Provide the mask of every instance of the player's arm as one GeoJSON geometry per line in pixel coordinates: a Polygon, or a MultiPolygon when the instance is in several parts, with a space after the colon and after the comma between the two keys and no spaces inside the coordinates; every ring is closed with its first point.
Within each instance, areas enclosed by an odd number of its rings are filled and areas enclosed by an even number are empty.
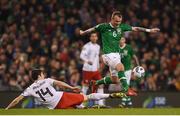
{"type": "Polygon", "coordinates": [[[129,51],[132,58],[134,59],[137,66],[141,66],[140,65],[138,58],[135,53],[132,47],[130,45],[130,50],[129,51]]]}
{"type": "Polygon", "coordinates": [[[140,65],[139,61],[136,55],[134,53],[133,58],[135,61],[137,66],[141,66],[140,65]]]}
{"type": "Polygon", "coordinates": [[[132,27],[132,31],[134,31],[138,32],[138,31],[151,33],[155,33],[160,31],[160,29],[158,28],[154,28],[150,29],[142,27],[132,27]]]}
{"type": "Polygon", "coordinates": [[[95,31],[95,27],[91,27],[93,28],[90,28],[84,31],[82,30],[80,30],[80,35],[85,35],[90,33],[94,31],[95,31]]]}
{"type": "Polygon", "coordinates": [[[87,64],[92,65],[92,62],[88,60],[87,56],[88,54],[88,48],[85,46],[84,46],[80,54],[80,59],[83,60],[84,63],[89,63],[87,64]]]}
{"type": "Polygon", "coordinates": [[[11,108],[18,104],[24,97],[25,96],[20,95],[14,99],[6,108],[7,109],[11,108]]]}
{"type": "Polygon", "coordinates": [[[71,90],[75,92],[80,92],[80,89],[77,87],[73,87],[65,83],[65,82],[54,80],[53,84],[56,86],[60,87],[61,88],[66,88],[71,90]]]}
{"type": "Polygon", "coordinates": [[[94,31],[96,31],[100,33],[104,31],[104,29],[106,26],[106,24],[104,23],[100,23],[102,24],[99,24],[95,26],[84,31],[80,30],[80,35],[85,35],[90,33],[94,31]]]}

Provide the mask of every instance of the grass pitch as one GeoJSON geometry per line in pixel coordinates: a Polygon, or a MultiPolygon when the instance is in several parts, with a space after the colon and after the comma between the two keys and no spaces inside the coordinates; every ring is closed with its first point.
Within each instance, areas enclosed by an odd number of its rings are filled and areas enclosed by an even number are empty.
{"type": "Polygon", "coordinates": [[[67,109],[57,110],[39,109],[12,109],[8,110],[0,109],[0,115],[180,115],[180,108],[155,108],[151,109],[137,108],[132,108],[128,109],[124,108],[114,108],[110,109],[67,109]]]}

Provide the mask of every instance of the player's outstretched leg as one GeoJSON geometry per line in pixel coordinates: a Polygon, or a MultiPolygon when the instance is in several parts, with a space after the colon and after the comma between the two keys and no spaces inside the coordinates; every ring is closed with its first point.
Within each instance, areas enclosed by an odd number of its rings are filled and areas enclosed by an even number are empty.
{"type": "Polygon", "coordinates": [[[124,72],[125,71],[119,71],[118,74],[119,80],[122,86],[122,92],[126,92],[125,93],[127,92],[129,87],[127,83],[126,78],[124,72]]]}
{"type": "Polygon", "coordinates": [[[118,77],[120,82],[122,86],[122,92],[124,92],[129,96],[135,96],[138,94],[133,91],[129,90],[129,86],[127,82],[124,70],[124,68],[123,64],[120,63],[116,65],[116,69],[118,72],[118,77]]]}
{"type": "Polygon", "coordinates": [[[96,92],[99,85],[105,84],[106,85],[115,83],[117,82],[113,82],[110,76],[105,76],[105,77],[99,80],[95,81],[96,80],[91,80],[89,85],[92,93],[96,92]]]}
{"type": "Polygon", "coordinates": [[[103,79],[99,80],[97,80],[95,84],[97,85],[106,84],[112,84],[113,83],[110,77],[108,76],[104,77],[103,79]]]}
{"type": "Polygon", "coordinates": [[[122,86],[122,92],[125,92],[125,94],[128,90],[128,84],[127,83],[125,74],[124,69],[124,65],[122,63],[118,63],[116,66],[116,71],[118,71],[118,77],[120,82],[122,86]]]}
{"type": "Polygon", "coordinates": [[[109,98],[121,98],[127,95],[123,93],[115,93],[109,94],[95,93],[91,93],[93,94],[86,95],[88,101],[89,100],[99,100],[109,98]]]}
{"type": "Polygon", "coordinates": [[[131,89],[130,90],[128,83],[127,85],[126,77],[123,77],[123,75],[121,76],[120,77],[121,73],[119,76],[119,72],[118,71],[118,75],[120,79],[119,79],[121,83],[122,87],[122,92],[126,93],[127,96],[137,96],[137,93],[131,89]]]}

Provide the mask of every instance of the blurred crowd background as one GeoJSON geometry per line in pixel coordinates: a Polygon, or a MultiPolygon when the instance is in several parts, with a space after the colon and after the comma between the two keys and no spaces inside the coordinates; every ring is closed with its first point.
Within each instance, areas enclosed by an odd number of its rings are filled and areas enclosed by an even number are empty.
{"type": "MultiPolygon", "coordinates": [[[[180,35],[180,9],[178,0],[0,0],[0,91],[9,90],[13,91],[25,89],[30,82],[29,72],[32,67],[39,67],[47,71],[47,76],[63,81],[75,86],[77,85],[81,86],[82,74],[82,67],[83,63],[79,57],[82,46],[89,40],[87,36],[79,37],[79,29],[86,29],[100,23],[106,22],[110,21],[110,17],[113,10],[120,10],[123,15],[123,22],[127,23],[133,26],[152,27],[158,27],[162,30],[159,34],[138,33],[132,32],[124,34],[128,42],[128,43],[132,45],[138,57],[141,64],[146,69],[146,76],[140,81],[132,80],[131,86],[142,91],[180,91],[180,64],[179,60],[180,56],[179,52],[180,50],[179,39],[180,35]]],[[[101,70],[103,77],[108,73],[108,69],[104,66],[101,70]]],[[[98,44],[101,44],[100,39],[98,44]]]]}

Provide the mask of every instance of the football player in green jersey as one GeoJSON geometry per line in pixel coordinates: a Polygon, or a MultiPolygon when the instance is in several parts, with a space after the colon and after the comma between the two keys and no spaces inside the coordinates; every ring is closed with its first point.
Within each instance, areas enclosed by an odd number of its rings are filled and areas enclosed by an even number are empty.
{"type": "MultiPolygon", "coordinates": [[[[126,44],[126,39],[123,37],[122,37],[119,43],[119,53],[121,57],[121,61],[124,66],[125,74],[125,75],[127,79],[127,82],[129,85],[132,71],[132,60],[133,58],[137,66],[141,65],[139,63],[139,61],[137,57],[134,52],[133,48],[130,46],[132,45],[126,44]]],[[[118,76],[117,74],[114,76],[118,76]]],[[[118,73],[117,71],[116,73],[118,73]]]]}
{"type": "MultiPolygon", "coordinates": [[[[137,66],[140,66],[139,61],[137,57],[134,52],[134,51],[131,46],[132,45],[126,44],[126,39],[123,37],[122,37],[119,43],[119,52],[121,59],[121,61],[124,66],[125,74],[126,80],[128,85],[130,85],[131,76],[132,72],[132,59],[134,60],[137,66]]],[[[121,108],[123,105],[123,107],[126,106],[131,106],[132,104],[131,98],[130,96],[126,96],[122,98],[121,108]]],[[[110,74],[113,78],[117,77],[116,78],[118,77],[118,72],[115,70],[111,71],[111,67],[110,69],[110,74]]],[[[103,77],[106,78],[110,78],[109,76],[105,76],[107,77],[103,77]]],[[[116,79],[116,83],[119,83],[118,79],[117,81],[116,79]]]]}
{"type": "MultiPolygon", "coordinates": [[[[104,53],[102,56],[104,63],[108,65],[111,69],[111,70],[115,70],[118,71],[118,77],[123,87],[123,92],[127,92],[128,90],[128,86],[125,75],[124,74],[124,67],[121,61],[119,53],[119,41],[123,35],[125,31],[140,31],[154,33],[161,31],[157,28],[148,29],[140,27],[133,27],[127,24],[123,23],[122,22],[122,16],[120,12],[119,11],[115,11],[112,13],[111,20],[109,23],[104,23],[96,25],[96,26],[91,28],[84,31],[80,30],[80,35],[84,35],[94,31],[96,31],[100,33],[102,42],[103,49],[103,53],[104,53]]],[[[97,84],[110,84],[115,82],[112,80],[117,80],[112,76],[109,78],[105,78],[97,82],[97,84]]],[[[134,95],[133,92],[132,95],[134,95]]],[[[117,78],[116,76],[115,78],[117,78]]],[[[129,95],[131,95],[130,93],[129,95]]]]}
{"type": "MultiPolygon", "coordinates": [[[[133,58],[137,66],[140,66],[139,61],[137,57],[134,52],[133,48],[130,46],[132,45],[126,44],[126,39],[123,37],[122,37],[119,43],[120,44],[119,48],[119,52],[121,57],[121,61],[124,66],[126,79],[127,79],[127,83],[130,87],[130,83],[132,71],[132,60],[133,58]]],[[[125,96],[127,97],[123,97],[121,101],[121,105],[119,105],[125,107],[128,106],[132,106],[132,104],[131,97],[129,96],[125,96]]],[[[119,76],[117,74],[119,73],[117,72],[113,72],[115,73],[114,76],[119,76]]],[[[111,75],[113,75],[112,73],[111,75]]]]}

